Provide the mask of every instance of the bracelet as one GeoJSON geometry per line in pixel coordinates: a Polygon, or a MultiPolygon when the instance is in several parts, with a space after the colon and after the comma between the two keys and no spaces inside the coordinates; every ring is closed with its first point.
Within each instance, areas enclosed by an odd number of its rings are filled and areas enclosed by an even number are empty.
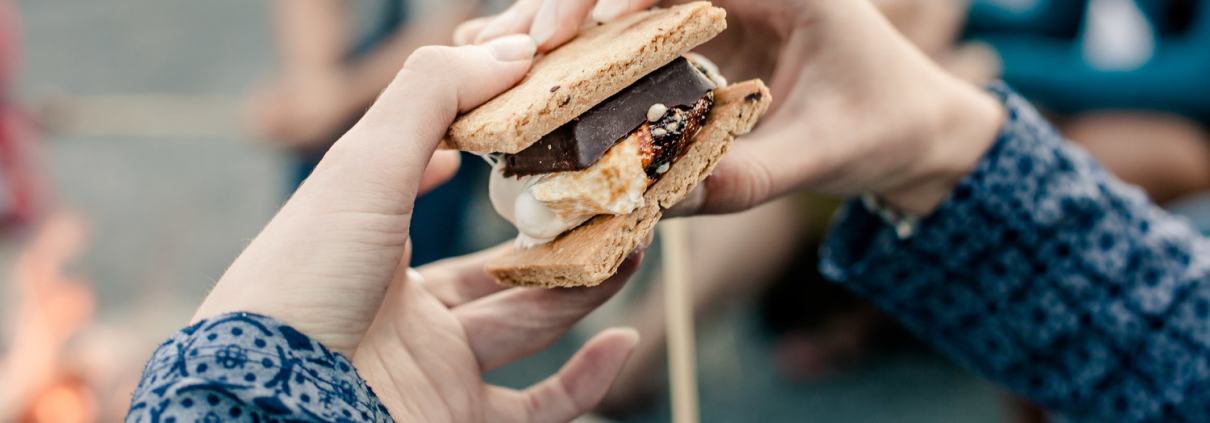
{"type": "Polygon", "coordinates": [[[862,205],[871,213],[877,216],[887,224],[893,227],[897,235],[900,240],[906,240],[912,236],[918,223],[920,218],[911,213],[899,210],[885,204],[872,193],[865,193],[860,197],[862,205]]]}

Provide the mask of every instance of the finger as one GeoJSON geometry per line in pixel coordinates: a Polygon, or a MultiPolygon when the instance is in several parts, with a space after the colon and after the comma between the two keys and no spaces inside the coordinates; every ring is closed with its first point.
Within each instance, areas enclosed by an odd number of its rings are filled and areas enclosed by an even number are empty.
{"type": "Polygon", "coordinates": [[[462,46],[471,44],[479,33],[488,25],[495,16],[489,16],[474,19],[464,22],[456,27],[454,32],[453,41],[455,46],[462,46]]]}
{"type": "Polygon", "coordinates": [[[519,0],[504,12],[493,18],[474,38],[474,44],[480,44],[502,36],[517,34],[526,34],[532,23],[535,15],[542,0],[519,0]]]}
{"type": "Polygon", "coordinates": [[[592,12],[593,19],[603,23],[612,21],[628,14],[646,9],[656,4],[660,0],[599,0],[592,12]]]}
{"type": "Polygon", "coordinates": [[[751,139],[737,140],[727,154],[708,177],[699,184],[683,199],[665,212],[664,217],[677,217],[706,214],[724,214],[747,210],[774,198],[783,192],[776,184],[778,178],[771,171],[772,166],[768,163],[764,141],[751,139]]]}
{"type": "MultiPolygon", "coordinates": [[[[428,291],[445,305],[452,308],[510,288],[501,284],[485,270],[486,263],[505,249],[510,242],[493,248],[469,255],[442,260],[417,269],[424,281],[428,291]]],[[[640,243],[637,250],[644,250],[652,243],[654,232],[650,232],[640,243]]]]}
{"type": "Polygon", "coordinates": [[[521,392],[497,388],[489,394],[489,410],[500,422],[567,422],[587,413],[599,403],[609,389],[639,340],[639,333],[632,328],[616,328],[606,330],[589,340],[556,374],[521,392]]]}
{"type": "Polygon", "coordinates": [[[539,46],[538,51],[545,52],[553,49],[573,38],[578,34],[594,4],[594,0],[543,0],[537,11],[529,32],[539,46]]]}
{"type": "Polygon", "coordinates": [[[359,122],[330,149],[312,177],[300,190],[300,197],[312,185],[332,183],[341,185],[324,189],[328,195],[324,202],[349,210],[366,211],[378,214],[396,215],[409,213],[426,167],[438,143],[457,114],[475,107],[521,80],[530,65],[536,47],[527,35],[502,38],[481,46],[447,47],[422,47],[410,56],[402,70],[359,122]]]}
{"type": "Polygon", "coordinates": [[[460,166],[461,156],[459,152],[450,150],[440,150],[435,152],[424,171],[419,185],[418,195],[422,195],[449,181],[457,172],[460,166]]]}
{"type": "Polygon", "coordinates": [[[454,307],[490,295],[508,288],[497,283],[494,277],[487,273],[484,267],[489,260],[499,254],[506,246],[502,245],[498,247],[465,256],[452,258],[443,260],[423,266],[416,270],[421,274],[429,292],[448,307],[454,307]]]}
{"type": "Polygon", "coordinates": [[[697,215],[703,204],[706,200],[707,192],[706,183],[713,174],[697,186],[692,189],[689,194],[679,202],[675,204],[663,213],[663,218],[671,218],[692,216],[697,215]]]}
{"type": "Polygon", "coordinates": [[[469,343],[483,371],[487,371],[544,349],[560,337],[576,323],[615,294],[638,267],[643,252],[636,249],[623,263],[616,274],[600,285],[593,287],[567,288],[519,288],[506,290],[454,308],[453,312],[465,329],[469,343]]]}

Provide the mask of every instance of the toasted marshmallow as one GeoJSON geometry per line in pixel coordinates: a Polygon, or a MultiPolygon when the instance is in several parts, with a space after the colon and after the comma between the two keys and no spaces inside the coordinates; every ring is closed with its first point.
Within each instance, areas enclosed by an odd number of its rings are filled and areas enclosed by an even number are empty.
{"type": "Polygon", "coordinates": [[[527,247],[551,241],[560,234],[584,222],[592,216],[581,217],[574,221],[567,221],[534,198],[531,189],[536,181],[537,176],[506,177],[503,173],[503,164],[496,161],[489,182],[489,197],[494,209],[505,219],[514,225],[520,232],[516,242],[518,246],[527,247]]]}
{"type": "Polygon", "coordinates": [[[541,176],[532,188],[534,197],[562,216],[609,214],[628,214],[644,203],[643,195],[648,185],[648,180],[644,167],[644,153],[640,133],[635,133],[608,151],[592,166],[585,170],[572,172],[560,172],[541,176]]]}
{"type": "Polygon", "coordinates": [[[710,80],[715,84],[716,88],[720,88],[728,86],[726,78],[722,76],[719,67],[710,60],[700,54],[692,52],[688,52],[684,56],[705,71],[705,73],[710,80]]]}
{"type": "Polygon", "coordinates": [[[644,152],[643,137],[636,133],[609,150],[593,166],[581,171],[555,173],[532,176],[504,177],[503,163],[495,163],[489,184],[491,203],[498,213],[516,226],[520,233],[516,245],[526,247],[544,243],[600,214],[625,215],[644,204],[643,194],[648,186],[648,178],[644,169],[644,152]]]}

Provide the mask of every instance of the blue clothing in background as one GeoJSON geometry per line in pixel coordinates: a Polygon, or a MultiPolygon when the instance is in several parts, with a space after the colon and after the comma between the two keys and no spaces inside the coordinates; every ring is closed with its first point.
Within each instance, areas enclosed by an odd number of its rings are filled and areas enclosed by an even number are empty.
{"type": "Polygon", "coordinates": [[[1136,69],[1116,71],[1099,70],[1085,62],[1081,47],[1080,31],[1086,23],[1087,0],[1039,0],[1031,10],[1011,10],[999,4],[1006,0],[978,0],[971,5],[967,33],[968,37],[987,42],[1000,54],[1003,64],[1003,78],[1028,98],[1058,112],[1073,113],[1087,110],[1120,108],[1168,111],[1204,120],[1210,118],[1210,3],[1192,0],[1134,0],[1156,34],[1155,50],[1149,61],[1136,69]]]}
{"type": "Polygon", "coordinates": [[[822,273],[869,299],[938,349],[979,372],[1077,422],[1210,422],[1210,243],[1185,221],[1159,209],[1138,189],[1116,180],[1081,149],[1067,143],[1024,99],[1001,86],[1009,116],[994,146],[940,208],[920,223],[911,239],[899,240],[895,230],[857,204],[850,204],[822,250],[822,273]]]}
{"type": "Polygon", "coordinates": [[[1080,23],[1087,8],[1087,0],[1035,0],[1031,2],[1024,0],[975,0],[970,3],[967,21],[967,32],[975,34],[1026,34],[1064,39],[1071,39],[1077,36],[1080,23]]]}

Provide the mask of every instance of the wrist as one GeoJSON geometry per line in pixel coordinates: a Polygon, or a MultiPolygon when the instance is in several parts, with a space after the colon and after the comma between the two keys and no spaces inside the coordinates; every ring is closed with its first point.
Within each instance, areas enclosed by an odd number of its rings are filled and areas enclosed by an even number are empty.
{"type": "Polygon", "coordinates": [[[878,194],[879,198],[889,206],[917,216],[927,216],[944,202],[952,191],[966,176],[970,174],[995,141],[1006,116],[1005,109],[994,96],[963,82],[952,80],[952,87],[944,97],[943,105],[939,109],[931,130],[924,135],[929,140],[927,150],[919,162],[916,170],[917,176],[910,184],[878,194]]]}

